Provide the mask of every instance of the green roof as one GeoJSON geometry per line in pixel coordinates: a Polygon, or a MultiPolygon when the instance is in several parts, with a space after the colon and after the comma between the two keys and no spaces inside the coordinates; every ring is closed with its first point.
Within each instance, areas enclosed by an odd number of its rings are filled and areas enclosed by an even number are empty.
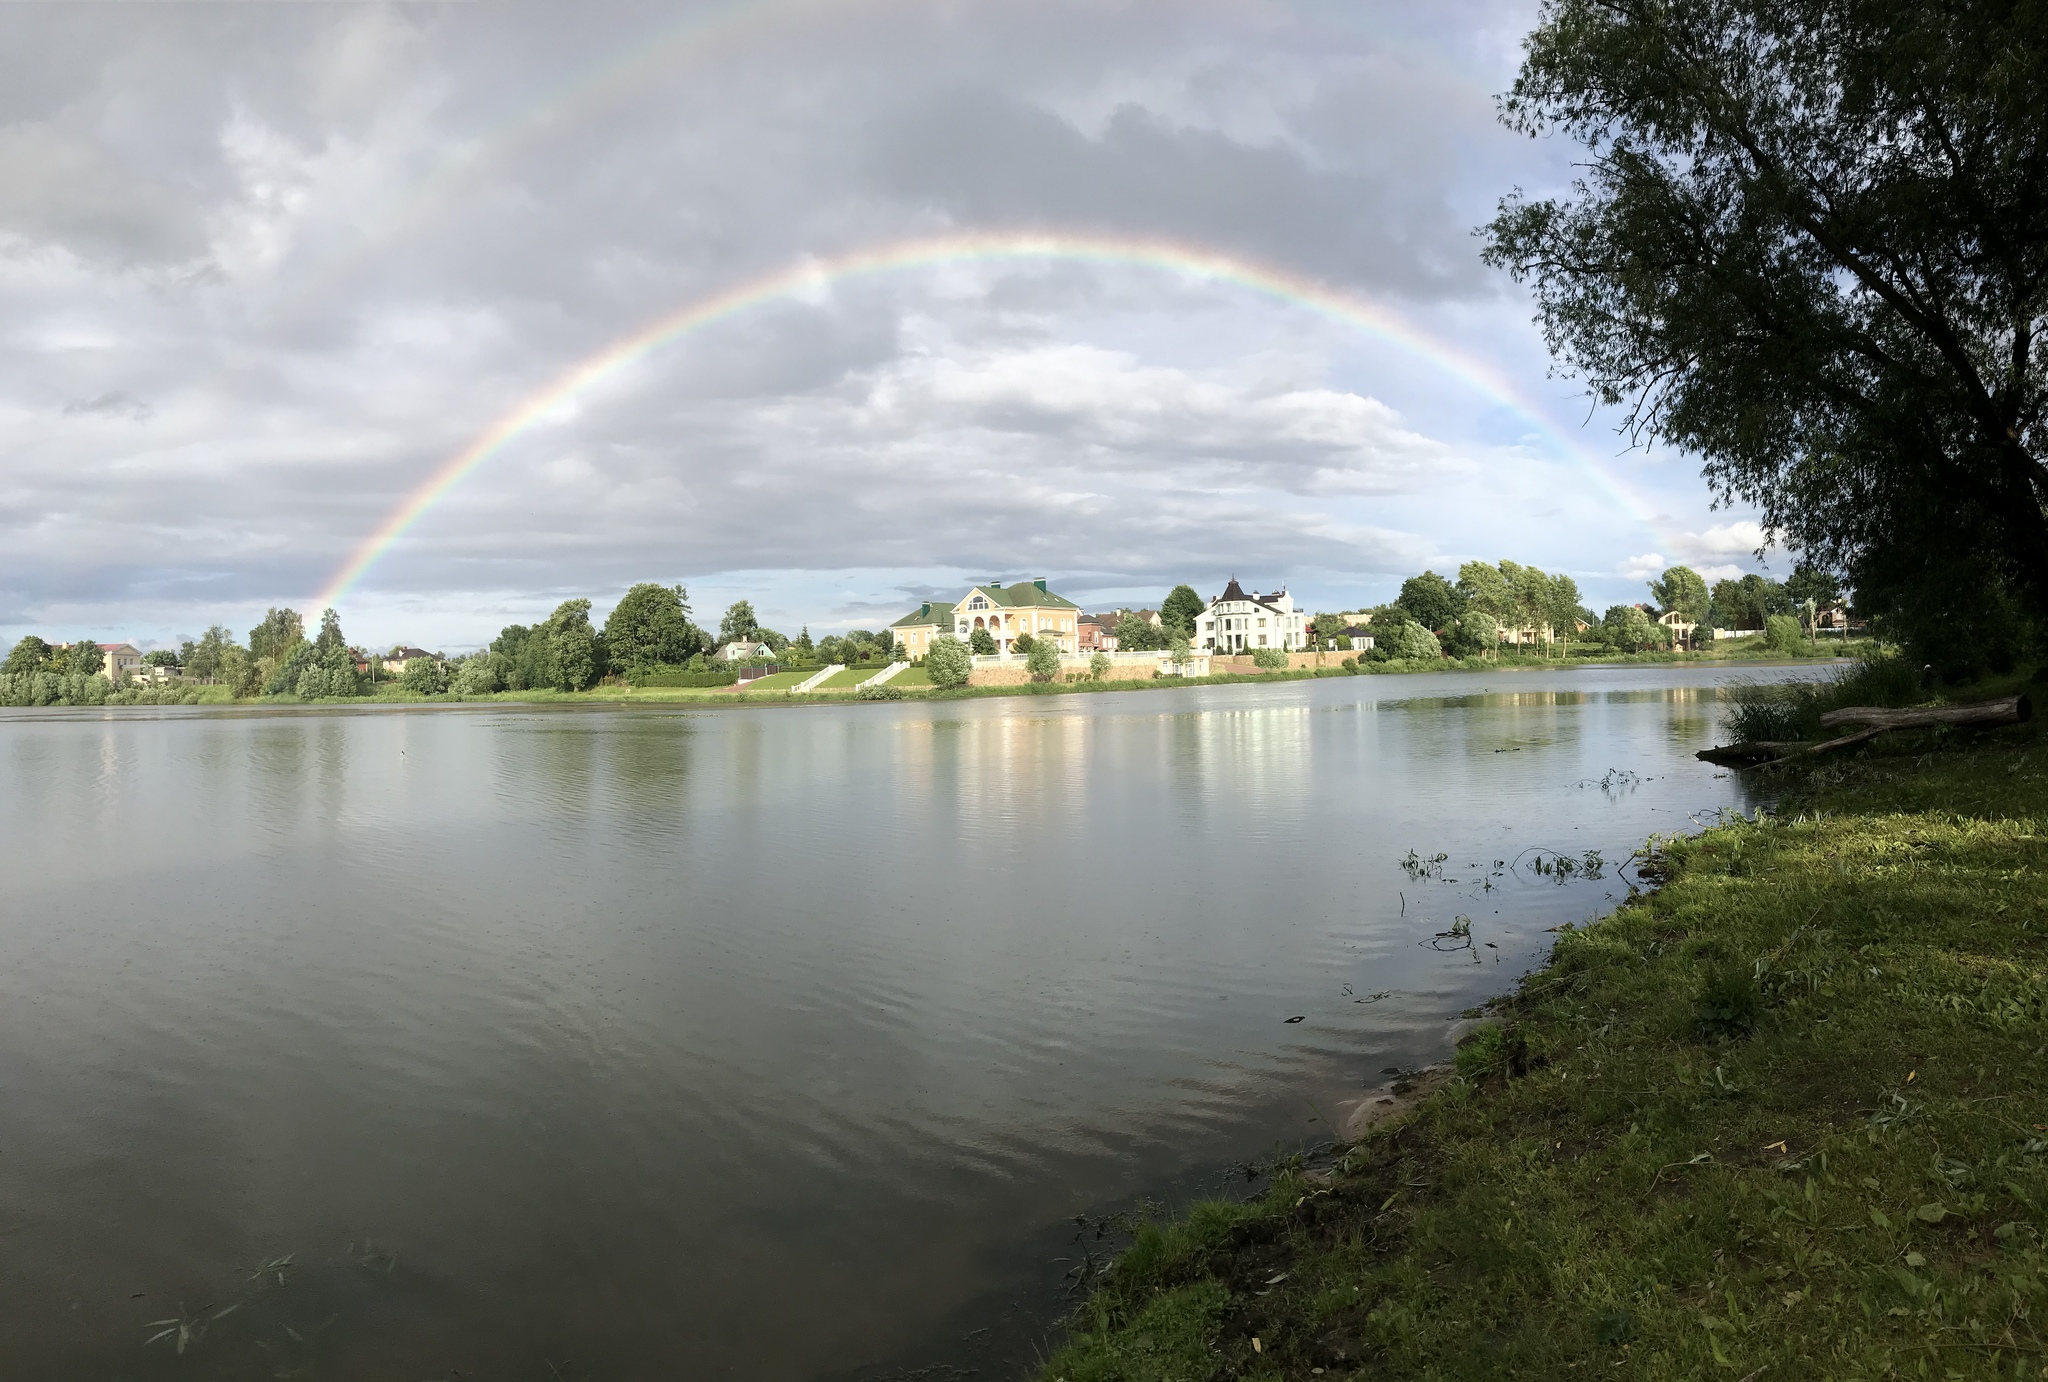
{"type": "Polygon", "coordinates": [[[974,588],[987,594],[996,605],[1003,607],[1041,607],[1067,609],[1079,609],[1074,603],[1045,589],[1043,581],[1019,581],[1007,587],[979,586],[974,588]]]}
{"type": "Polygon", "coordinates": [[[893,622],[889,628],[910,628],[931,625],[935,626],[942,625],[950,627],[953,617],[954,606],[950,604],[926,602],[919,608],[893,622]]]}

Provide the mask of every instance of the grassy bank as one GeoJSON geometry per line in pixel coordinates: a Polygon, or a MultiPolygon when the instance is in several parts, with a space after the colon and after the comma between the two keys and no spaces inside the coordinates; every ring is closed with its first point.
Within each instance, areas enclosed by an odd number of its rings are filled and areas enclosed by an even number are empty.
{"type": "Polygon", "coordinates": [[[1971,740],[1930,736],[1787,779],[1780,813],[1657,844],[1644,870],[1663,881],[1598,924],[1561,935],[1551,964],[1496,1007],[1503,1022],[1460,1048],[1455,1077],[1411,1118],[1348,1147],[1279,1168],[1267,1192],[1143,1229],[1075,1318],[1071,1340],[1044,1371],[1047,1379],[1626,1377],[1664,1379],[2043,1378],[2048,1347],[2048,749],[2031,725],[1971,740]]]}

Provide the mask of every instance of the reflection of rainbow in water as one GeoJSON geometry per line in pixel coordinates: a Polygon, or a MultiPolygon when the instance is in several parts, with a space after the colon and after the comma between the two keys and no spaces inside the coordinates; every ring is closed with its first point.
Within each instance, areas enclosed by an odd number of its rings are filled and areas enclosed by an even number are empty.
{"type": "Polygon", "coordinates": [[[602,349],[514,407],[443,464],[387,517],[331,577],[313,604],[316,609],[334,603],[463,477],[575,395],[660,347],[761,304],[851,278],[950,264],[1048,260],[1158,269],[1209,282],[1227,284],[1299,306],[1365,332],[1426,361],[1515,413],[1637,521],[1655,527],[1651,514],[1492,367],[1430,337],[1390,312],[1288,271],[1222,253],[1163,240],[1059,233],[965,233],[886,244],[777,271],[682,307],[602,349]]]}

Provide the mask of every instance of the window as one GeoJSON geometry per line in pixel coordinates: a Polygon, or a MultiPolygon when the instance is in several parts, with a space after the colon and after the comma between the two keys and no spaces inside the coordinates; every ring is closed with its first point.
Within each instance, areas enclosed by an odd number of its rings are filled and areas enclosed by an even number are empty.
{"type": "Polygon", "coordinates": [[[1264,635],[1258,635],[1258,645],[1262,647],[1266,646],[1267,642],[1267,637],[1264,635]]]}
{"type": "Polygon", "coordinates": [[[1262,618],[1258,620],[1258,627],[1262,628],[1266,627],[1266,620],[1262,618]]]}
{"type": "Polygon", "coordinates": [[[1208,631],[1213,631],[1215,626],[1215,622],[1212,618],[1204,621],[1203,628],[1208,631]]]}

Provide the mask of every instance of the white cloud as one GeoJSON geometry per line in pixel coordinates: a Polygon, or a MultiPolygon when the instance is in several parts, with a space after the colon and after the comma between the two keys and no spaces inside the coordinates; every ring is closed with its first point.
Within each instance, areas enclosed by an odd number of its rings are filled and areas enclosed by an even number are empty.
{"type": "Polygon", "coordinates": [[[1618,573],[1625,580],[1636,581],[1653,579],[1669,565],[1661,554],[1653,552],[1626,558],[1619,566],[1618,573]]]}

